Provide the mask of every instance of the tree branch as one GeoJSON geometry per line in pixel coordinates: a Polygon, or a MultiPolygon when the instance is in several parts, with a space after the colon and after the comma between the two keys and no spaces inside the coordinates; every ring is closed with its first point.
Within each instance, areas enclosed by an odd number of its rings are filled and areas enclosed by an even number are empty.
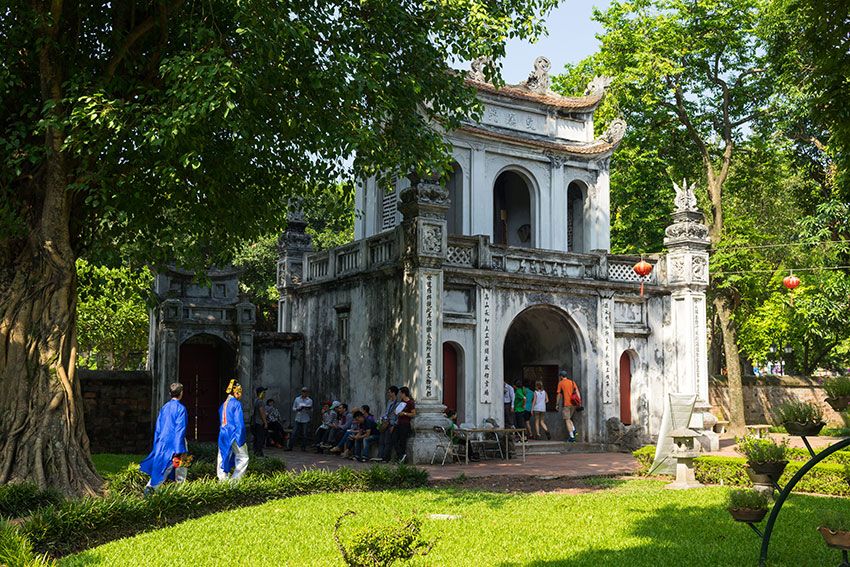
{"type": "MultiPolygon", "coordinates": [[[[105,72],[105,76],[108,80],[112,79],[118,67],[134,44],[143,37],[157,25],[162,20],[162,13],[159,12],[148,17],[134,28],[128,35],[108,63],[105,72]]],[[[176,0],[172,5],[165,9],[166,13],[177,9],[185,0],[176,0]]]]}

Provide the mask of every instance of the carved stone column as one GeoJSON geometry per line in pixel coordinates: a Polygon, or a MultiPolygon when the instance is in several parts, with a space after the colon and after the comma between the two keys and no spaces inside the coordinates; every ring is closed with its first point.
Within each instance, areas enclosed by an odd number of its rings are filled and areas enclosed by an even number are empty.
{"type": "Polygon", "coordinates": [[[403,343],[402,347],[403,355],[402,364],[403,380],[410,388],[417,405],[417,415],[413,422],[415,433],[409,448],[414,463],[429,462],[438,438],[432,428],[437,425],[448,426],[448,421],[443,414],[445,407],[442,403],[442,327],[443,265],[447,249],[446,212],[448,208],[448,191],[434,180],[411,176],[411,186],[402,191],[398,207],[402,214],[402,258],[404,273],[403,307],[402,312],[403,343]]]}
{"type": "Polygon", "coordinates": [[[709,238],[702,213],[698,210],[693,186],[684,181],[682,186],[674,185],[676,192],[676,210],[673,214],[673,223],[666,228],[664,242],[668,249],[666,257],[667,285],[672,288],[670,325],[675,359],[671,365],[668,384],[678,393],[698,395],[690,427],[704,433],[701,442],[710,450],[717,450],[720,442],[710,429],[713,421],[709,414],[708,369],[706,315],[706,289],[708,284],[709,238]]]}
{"type": "Polygon", "coordinates": [[[245,392],[250,394],[242,397],[242,405],[246,412],[246,416],[250,414],[249,410],[253,399],[252,395],[254,390],[253,375],[253,332],[256,319],[256,307],[248,301],[246,296],[242,296],[236,307],[238,338],[238,344],[237,377],[245,392]]]}
{"type": "Polygon", "coordinates": [[[294,288],[300,285],[304,276],[304,258],[306,253],[312,251],[312,240],[310,235],[306,233],[307,224],[301,212],[297,210],[289,213],[287,227],[278,240],[279,259],[277,269],[277,287],[280,293],[278,316],[278,332],[292,332],[292,304],[294,288]]]}

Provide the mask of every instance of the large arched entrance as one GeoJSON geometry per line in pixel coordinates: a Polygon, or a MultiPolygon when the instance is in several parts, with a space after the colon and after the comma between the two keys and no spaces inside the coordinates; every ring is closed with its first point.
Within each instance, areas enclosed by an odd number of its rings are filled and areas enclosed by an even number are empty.
{"type": "Polygon", "coordinates": [[[494,243],[504,245],[523,247],[533,247],[533,229],[530,188],[528,183],[524,177],[515,171],[505,171],[498,176],[494,184],[494,243]]]}
{"type": "Polygon", "coordinates": [[[179,381],[184,387],[183,404],[187,407],[188,421],[187,439],[199,441],[214,441],[218,436],[218,409],[224,398],[224,390],[230,378],[236,378],[236,358],[234,350],[222,340],[212,335],[202,334],[191,337],[180,346],[179,361],[179,381]]]}
{"type": "Polygon", "coordinates": [[[464,413],[463,378],[463,358],[462,349],[457,345],[450,342],[443,343],[443,398],[442,403],[449,409],[457,410],[457,423],[463,423],[465,417],[464,413]]]}
{"type": "MultiPolygon", "coordinates": [[[[559,369],[566,370],[571,378],[583,388],[580,348],[580,344],[569,316],[557,307],[542,305],[528,308],[519,314],[512,322],[506,335],[503,352],[504,364],[504,380],[512,384],[521,379],[525,384],[534,390],[534,383],[538,380],[542,382],[550,400],[547,411],[555,411],[556,395],[559,369]]],[[[552,422],[557,425],[558,419],[552,422]]]]}

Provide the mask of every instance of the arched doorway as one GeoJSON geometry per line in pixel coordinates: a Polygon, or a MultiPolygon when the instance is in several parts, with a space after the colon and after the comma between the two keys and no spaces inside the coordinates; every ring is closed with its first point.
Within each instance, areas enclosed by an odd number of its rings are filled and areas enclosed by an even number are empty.
{"type": "Polygon", "coordinates": [[[528,183],[524,177],[515,171],[505,171],[498,176],[494,184],[494,222],[493,235],[495,244],[523,247],[533,247],[533,225],[532,221],[530,188],[528,183]]]}
{"type": "Polygon", "coordinates": [[[212,335],[200,334],[189,338],[180,346],[179,361],[179,381],[184,387],[183,404],[187,407],[188,419],[187,439],[198,441],[214,441],[218,434],[218,408],[224,400],[224,390],[229,380],[236,377],[236,356],[232,348],[221,339],[212,335]]]}
{"type": "Polygon", "coordinates": [[[568,251],[577,253],[586,252],[584,238],[584,210],[586,187],[584,184],[578,181],[573,181],[568,185],[567,198],[568,204],[567,227],[567,233],[568,251]]]}
{"type": "Polygon", "coordinates": [[[632,407],[631,394],[632,372],[632,359],[628,351],[622,353],[619,363],[619,379],[620,401],[620,420],[624,425],[632,425],[632,407]]]}
{"type": "MultiPolygon", "coordinates": [[[[558,372],[562,369],[584,389],[581,364],[580,343],[568,315],[556,307],[542,305],[528,308],[518,315],[511,324],[506,335],[503,352],[504,364],[504,380],[512,384],[520,379],[533,390],[535,381],[542,381],[550,401],[546,411],[555,411],[558,372]]],[[[563,429],[563,423],[557,416],[553,422],[559,429],[563,429]]]]}
{"type": "Polygon", "coordinates": [[[460,346],[450,342],[443,343],[443,398],[442,403],[448,409],[453,409],[457,411],[457,423],[463,423],[465,418],[463,389],[464,385],[463,376],[463,353],[460,346]]]}

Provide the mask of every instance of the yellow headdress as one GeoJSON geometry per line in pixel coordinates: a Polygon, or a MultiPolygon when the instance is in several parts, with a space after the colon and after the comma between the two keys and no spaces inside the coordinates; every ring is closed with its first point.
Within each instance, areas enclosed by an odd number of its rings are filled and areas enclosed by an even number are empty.
{"type": "Polygon", "coordinates": [[[226,393],[229,394],[234,395],[242,392],[242,386],[238,383],[236,379],[231,379],[226,389],[226,393]]]}

